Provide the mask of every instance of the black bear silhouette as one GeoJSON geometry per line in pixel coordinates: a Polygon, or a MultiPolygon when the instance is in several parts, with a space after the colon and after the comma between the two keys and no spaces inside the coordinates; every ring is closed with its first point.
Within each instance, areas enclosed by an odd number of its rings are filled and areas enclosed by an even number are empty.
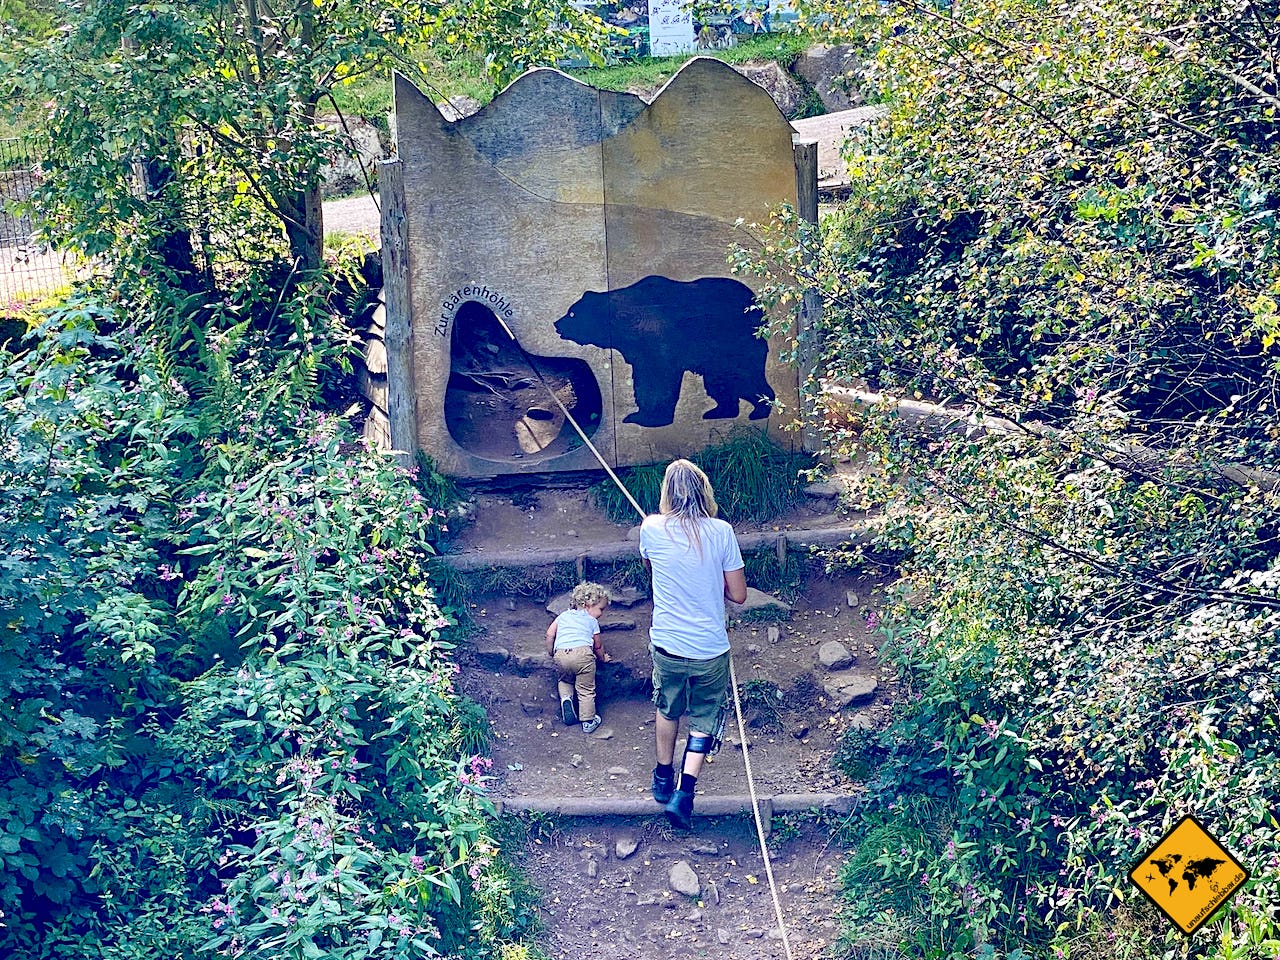
{"type": "Polygon", "coordinates": [[[637,409],[623,421],[653,428],[673,423],[684,371],[700,375],[715,406],[704,414],[704,419],[737,418],[741,399],[753,405],[750,420],[768,418],[775,394],[765,377],[767,343],[754,335],[763,318],[750,287],[730,278],[705,278],[683,282],[652,274],[625,288],[602,292],[586,292],[554,326],[561,337],[579,344],[616,349],[631,366],[637,409]]]}

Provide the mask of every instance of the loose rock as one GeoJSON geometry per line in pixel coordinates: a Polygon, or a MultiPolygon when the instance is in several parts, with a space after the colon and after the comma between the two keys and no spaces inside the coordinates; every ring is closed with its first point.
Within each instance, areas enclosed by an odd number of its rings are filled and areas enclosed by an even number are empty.
{"type": "Polygon", "coordinates": [[[746,600],[740,605],[728,600],[728,605],[737,618],[748,618],[753,615],[768,614],[776,614],[786,619],[790,618],[792,610],[790,605],[781,600],[755,588],[748,587],[746,600]]]}
{"type": "Polygon", "coordinates": [[[690,844],[689,848],[691,852],[706,855],[717,855],[720,851],[720,847],[715,843],[711,841],[696,841],[690,844]]]}
{"type": "Polygon", "coordinates": [[[867,730],[875,729],[875,722],[869,713],[859,711],[852,714],[849,720],[849,726],[852,728],[867,730]]]}
{"type": "Polygon", "coordinates": [[[859,100],[854,92],[853,78],[858,66],[854,56],[854,48],[849,45],[830,46],[818,44],[803,52],[796,60],[794,70],[814,88],[828,112],[848,110],[859,100]]]}
{"type": "Polygon", "coordinates": [[[771,625],[768,629],[767,636],[769,644],[777,644],[780,640],[780,628],[775,625],[771,625]]]}
{"type": "Polygon", "coordinates": [[[791,728],[790,733],[792,737],[799,740],[809,735],[810,729],[809,725],[801,723],[791,728]]]}
{"type": "Polygon", "coordinates": [[[745,652],[750,656],[758,655],[763,652],[763,648],[757,644],[748,644],[745,649],[745,652]]]}
{"type": "Polygon", "coordinates": [[[855,675],[847,675],[843,677],[833,677],[823,685],[825,695],[832,701],[832,711],[836,712],[852,705],[864,702],[874,697],[878,687],[876,679],[872,677],[855,675]]]}
{"type": "Polygon", "coordinates": [[[672,890],[685,896],[696,897],[701,893],[701,885],[698,877],[688,861],[681,860],[673,864],[669,873],[669,883],[672,890]]]}
{"type": "Polygon", "coordinates": [[[586,862],[586,873],[588,877],[593,879],[597,877],[599,872],[599,863],[594,859],[588,859],[586,862]]]}
{"type": "Polygon", "coordinates": [[[735,70],[766,90],[784,115],[791,117],[796,116],[803,97],[803,92],[799,83],[776,62],[750,63],[732,66],[735,70]]]}
{"type": "Polygon", "coordinates": [[[832,481],[810,483],[806,486],[803,491],[806,496],[815,499],[829,501],[838,498],[840,494],[840,486],[836,483],[832,481]]]}
{"type": "Polygon", "coordinates": [[[581,766],[583,762],[583,757],[579,754],[573,754],[570,759],[569,762],[572,767],[577,768],[581,766]]]}
{"type": "Polygon", "coordinates": [[[843,670],[853,665],[856,661],[856,656],[841,642],[833,640],[822,644],[818,652],[818,658],[821,665],[829,672],[843,670]]]}
{"type": "Polygon", "coordinates": [[[718,943],[721,945],[728,945],[732,940],[730,932],[723,928],[717,928],[716,932],[718,943]]]}
{"type": "Polygon", "coordinates": [[[846,600],[848,608],[855,608],[859,606],[860,600],[859,596],[854,590],[848,590],[846,596],[846,600]]]}
{"type": "Polygon", "coordinates": [[[615,854],[619,860],[625,860],[634,854],[638,847],[638,839],[632,836],[621,836],[616,839],[615,844],[615,854]]]}
{"type": "Polygon", "coordinates": [[[645,594],[633,587],[628,587],[621,589],[609,588],[610,600],[610,605],[629,609],[647,598],[645,594]]]}
{"type": "Polygon", "coordinates": [[[629,774],[629,768],[622,766],[612,766],[607,769],[607,773],[610,775],[619,776],[624,776],[629,774]]]}
{"type": "Polygon", "coordinates": [[[542,715],[544,711],[542,706],[536,702],[526,701],[521,703],[521,710],[526,716],[533,717],[537,717],[542,715]]]}
{"type": "Polygon", "coordinates": [[[548,665],[551,660],[544,655],[538,656],[527,654],[521,654],[513,656],[510,661],[520,676],[526,676],[548,665]]]}

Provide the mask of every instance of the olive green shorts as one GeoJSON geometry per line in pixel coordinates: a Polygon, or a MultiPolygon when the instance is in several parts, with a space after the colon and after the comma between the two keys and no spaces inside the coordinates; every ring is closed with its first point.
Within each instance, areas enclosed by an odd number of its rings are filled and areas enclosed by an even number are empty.
{"type": "Polygon", "coordinates": [[[653,662],[653,702],[661,716],[677,722],[686,712],[689,716],[689,730],[705,734],[715,732],[716,722],[727,691],[729,676],[729,651],[709,660],[690,660],[669,656],[651,646],[650,650],[653,662]]]}

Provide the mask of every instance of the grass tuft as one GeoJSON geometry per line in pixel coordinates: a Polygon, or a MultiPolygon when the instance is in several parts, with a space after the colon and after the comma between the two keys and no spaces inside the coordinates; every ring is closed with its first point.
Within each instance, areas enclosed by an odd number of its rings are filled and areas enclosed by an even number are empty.
{"type": "MultiPolygon", "coordinates": [[[[771,520],[787,512],[801,500],[804,482],[800,472],[813,468],[813,458],[807,454],[790,452],[773,443],[761,429],[738,427],[719,443],[690,458],[706,472],[713,486],[722,517],[730,522],[771,520]]],[[[621,471],[620,478],[647,513],[657,512],[665,464],[653,464],[621,471]]],[[[638,522],[634,509],[612,481],[606,478],[591,488],[592,501],[615,523],[638,522]]]]}
{"type": "MultiPolygon", "coordinates": [[[[665,464],[656,464],[630,468],[620,472],[619,477],[647,514],[657,513],[665,464]]],[[[591,500],[613,523],[637,523],[641,520],[636,514],[635,509],[611,479],[606,478],[593,486],[590,491],[591,500]]]]}
{"type": "Polygon", "coordinates": [[[477,755],[482,756],[488,755],[492,736],[492,728],[485,709],[477,702],[468,697],[462,696],[458,700],[451,733],[454,745],[459,755],[465,757],[477,755]]]}

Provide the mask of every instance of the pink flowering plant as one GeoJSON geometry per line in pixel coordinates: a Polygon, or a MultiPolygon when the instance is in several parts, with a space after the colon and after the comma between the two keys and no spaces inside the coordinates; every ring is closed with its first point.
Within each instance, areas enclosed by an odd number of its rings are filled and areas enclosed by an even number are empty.
{"type": "Polygon", "coordinates": [[[189,545],[178,552],[194,567],[184,585],[183,605],[192,617],[216,616],[241,654],[192,681],[188,689],[198,709],[190,709],[172,733],[201,763],[219,772],[209,786],[272,814],[243,821],[241,842],[228,844],[221,872],[228,874],[211,915],[210,949],[301,956],[315,948],[341,956],[447,955],[501,934],[500,913],[485,905],[497,883],[483,788],[489,760],[456,757],[454,727],[459,702],[446,632],[452,620],[438,604],[427,579],[444,514],[425,500],[407,471],[353,443],[335,417],[300,413],[288,438],[247,451],[247,440],[228,436],[213,460],[221,466],[205,479],[210,492],[187,501],[189,545]]]}
{"type": "Polygon", "coordinates": [[[340,367],[341,343],[321,335],[319,305],[304,294],[279,309],[287,351],[236,321],[234,302],[210,306],[200,330],[184,332],[185,354],[163,333],[176,318],[162,311],[133,326],[116,305],[76,300],[52,317],[29,353],[6,358],[0,377],[0,483],[0,535],[9,551],[0,569],[0,688],[14,708],[0,725],[0,754],[13,774],[0,776],[0,954],[64,960],[86,956],[366,957],[491,955],[523,930],[527,919],[491,833],[487,757],[475,755],[473,706],[454,689],[452,612],[434,591],[435,548],[445,531],[443,489],[363,446],[346,421],[320,407],[323,385],[340,367]]]}

